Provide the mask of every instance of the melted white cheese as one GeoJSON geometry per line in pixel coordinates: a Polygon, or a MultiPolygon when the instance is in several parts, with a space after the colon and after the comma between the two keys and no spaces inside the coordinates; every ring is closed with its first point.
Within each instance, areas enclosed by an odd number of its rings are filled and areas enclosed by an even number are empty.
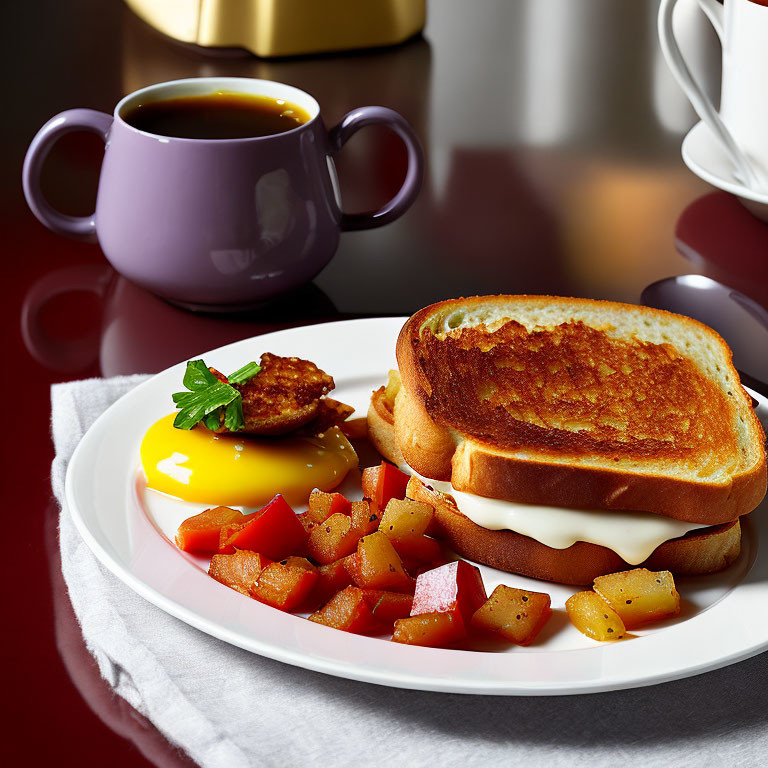
{"type": "Polygon", "coordinates": [[[422,478],[424,482],[436,490],[452,496],[461,512],[476,524],[491,530],[510,530],[532,538],[553,549],[564,549],[579,541],[591,543],[611,549],[632,566],[642,562],[661,544],[702,526],[696,523],[684,522],[649,512],[606,510],[588,510],[526,504],[488,498],[455,490],[450,483],[422,478]]]}

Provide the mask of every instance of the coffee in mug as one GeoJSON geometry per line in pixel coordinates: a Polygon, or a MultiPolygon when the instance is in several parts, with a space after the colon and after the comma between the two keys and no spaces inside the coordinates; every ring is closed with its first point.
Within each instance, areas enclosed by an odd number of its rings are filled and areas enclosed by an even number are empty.
{"type": "Polygon", "coordinates": [[[290,130],[309,121],[311,116],[301,107],[285,100],[254,94],[219,91],[215,93],[146,101],[125,112],[124,119],[130,125],[144,132],[171,137],[198,139],[231,139],[273,135],[290,130]]]}

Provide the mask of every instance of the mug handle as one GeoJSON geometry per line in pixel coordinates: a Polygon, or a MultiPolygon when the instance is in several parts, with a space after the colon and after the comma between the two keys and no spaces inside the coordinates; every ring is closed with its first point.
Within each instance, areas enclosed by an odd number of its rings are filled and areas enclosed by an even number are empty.
{"type": "Polygon", "coordinates": [[[28,148],[23,165],[22,179],[25,198],[30,208],[39,221],[54,232],[74,238],[95,241],[96,237],[95,213],[88,216],[74,216],[63,214],[52,207],[41,192],[40,177],[43,164],[54,143],[62,136],[75,130],[84,130],[98,134],[106,145],[113,118],[105,113],[89,109],[72,109],[60,113],[49,120],[38,132],[28,148]]]}
{"type": "Polygon", "coordinates": [[[420,142],[409,123],[397,112],[389,108],[378,106],[366,106],[351,111],[328,133],[332,154],[336,154],[355,132],[367,126],[377,124],[385,125],[397,134],[406,146],[408,158],[408,164],[406,176],[401,187],[392,199],[376,211],[367,213],[351,214],[342,212],[340,226],[342,230],[358,230],[374,228],[394,221],[406,211],[414,201],[421,186],[424,170],[424,157],[420,142]]]}
{"type": "MultiPolygon", "coordinates": [[[[700,118],[708,125],[725,149],[738,175],[746,186],[755,189],[760,186],[755,173],[745,155],[720,117],[714,106],[692,75],[679,48],[673,28],[673,13],[677,0],[662,0],[659,10],[658,21],[658,32],[662,50],[668,65],[680,86],[685,93],[700,118]]],[[[723,6],[715,0],[698,0],[699,5],[712,24],[722,46],[724,37],[723,6]]]]}

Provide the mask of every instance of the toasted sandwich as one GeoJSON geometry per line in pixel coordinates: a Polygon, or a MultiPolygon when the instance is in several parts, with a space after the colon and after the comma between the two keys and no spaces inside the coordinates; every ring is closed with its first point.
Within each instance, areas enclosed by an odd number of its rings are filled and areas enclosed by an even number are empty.
{"type": "Polygon", "coordinates": [[[688,318],[654,309],[610,302],[542,296],[488,296],[444,301],[417,312],[404,325],[397,342],[398,371],[372,397],[368,420],[370,438],[384,456],[413,474],[407,494],[435,507],[436,533],[460,555],[503,570],[562,583],[587,584],[597,576],[637,565],[684,575],[710,573],[726,567],[739,556],[741,536],[739,518],[756,508],[766,492],[765,435],[733,365],[730,349],[712,329],[688,318]]]}

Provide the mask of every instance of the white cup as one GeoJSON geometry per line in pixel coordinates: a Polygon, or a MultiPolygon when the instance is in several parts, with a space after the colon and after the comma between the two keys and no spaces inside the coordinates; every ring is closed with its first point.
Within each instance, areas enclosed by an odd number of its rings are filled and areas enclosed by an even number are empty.
{"type": "Polygon", "coordinates": [[[698,0],[699,5],[714,27],[722,46],[721,104],[719,113],[692,75],[681,53],[672,25],[672,15],[677,0],[662,0],[659,11],[658,28],[662,51],[674,75],[700,117],[722,143],[734,166],[734,173],[741,183],[753,190],[768,190],[768,7],[751,0],[725,0],[723,5],[715,0],[698,0]]]}

